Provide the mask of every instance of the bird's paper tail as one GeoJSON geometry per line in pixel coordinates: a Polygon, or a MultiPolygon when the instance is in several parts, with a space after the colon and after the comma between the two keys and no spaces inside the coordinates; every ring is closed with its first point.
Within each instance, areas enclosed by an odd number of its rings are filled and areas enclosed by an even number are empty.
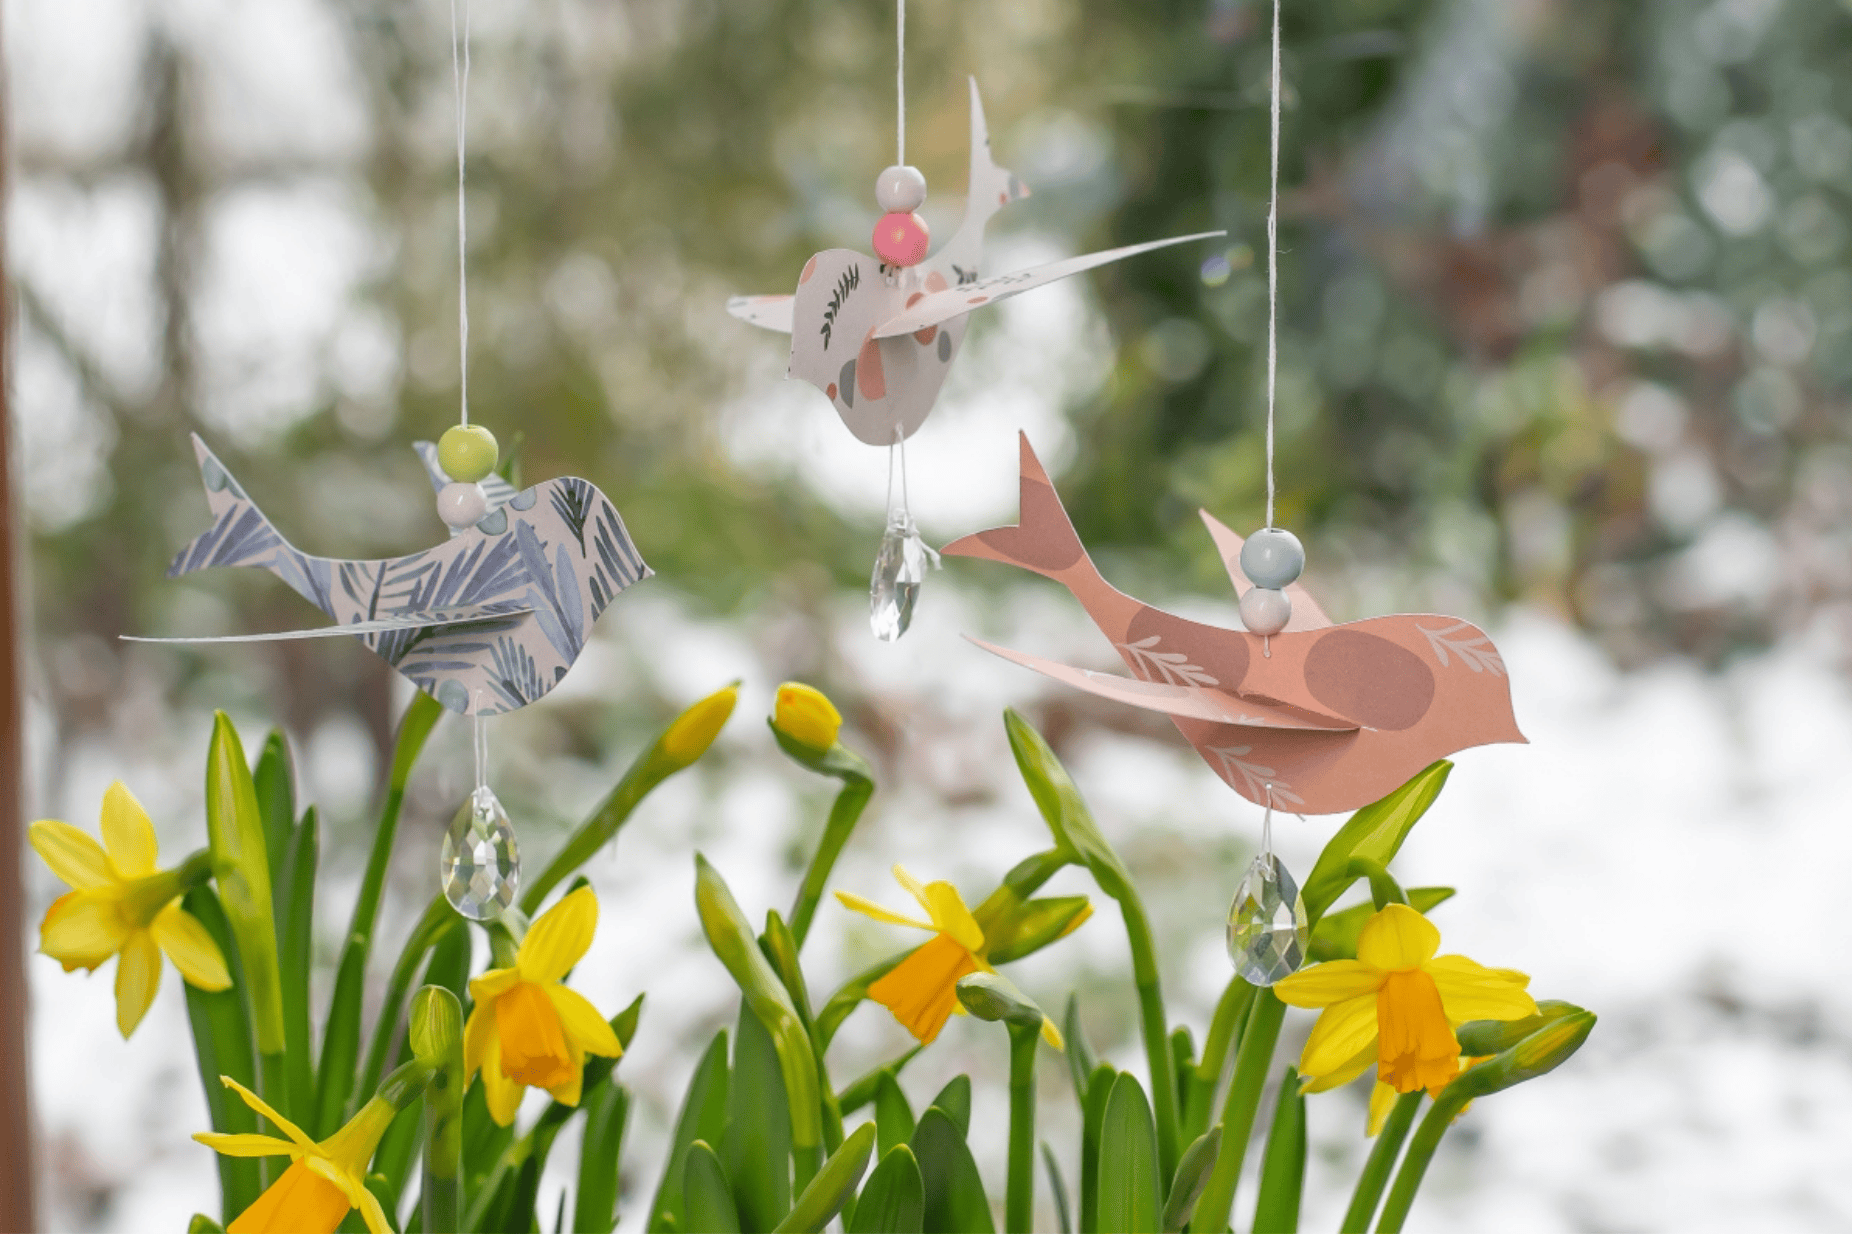
{"type": "Polygon", "coordinates": [[[1051,482],[1024,434],[1019,434],[1020,454],[1020,508],[1018,525],[973,533],[953,542],[941,551],[946,555],[973,557],[1009,563],[1064,582],[1070,581],[1066,576],[1074,565],[1084,564],[1088,573],[1098,575],[1051,482]]]}
{"type": "Polygon", "coordinates": [[[296,586],[288,571],[279,567],[279,560],[300,558],[198,435],[191,435],[214,523],[211,528],[187,544],[174,558],[166,575],[171,578],[215,566],[248,566],[273,570],[296,586]]]}
{"type": "Polygon", "coordinates": [[[1031,191],[1014,173],[994,162],[984,113],[975,78],[969,78],[971,125],[967,201],[964,215],[951,240],[935,255],[934,264],[946,276],[964,281],[982,275],[984,234],[988,221],[1006,204],[1029,197],[1031,191]],[[948,264],[957,270],[947,270],[948,264]]]}

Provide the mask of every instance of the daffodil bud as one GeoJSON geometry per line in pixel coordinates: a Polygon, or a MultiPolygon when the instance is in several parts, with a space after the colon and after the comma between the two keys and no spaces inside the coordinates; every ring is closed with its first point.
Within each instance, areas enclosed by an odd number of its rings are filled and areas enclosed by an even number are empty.
{"type": "Polygon", "coordinates": [[[1597,1018],[1594,1013],[1578,1009],[1545,1021],[1544,1025],[1499,1054],[1463,1072],[1449,1087],[1461,1095],[1476,1098],[1509,1088],[1547,1073],[1563,1063],[1577,1051],[1594,1027],[1597,1018]]]}
{"type": "Polygon", "coordinates": [[[1030,900],[1003,916],[996,924],[984,931],[988,945],[987,959],[993,964],[1003,964],[1025,957],[1070,934],[1092,916],[1092,906],[1085,895],[1030,900]]]}
{"type": "Polygon", "coordinates": [[[679,770],[693,764],[707,751],[729,718],[737,702],[739,685],[737,681],[691,705],[664,731],[658,742],[657,754],[665,763],[672,764],[671,770],[679,770]]]}
{"type": "Polygon", "coordinates": [[[968,1012],[979,1019],[1004,1022],[1014,1029],[1039,1030],[1040,1036],[1055,1049],[1064,1050],[1064,1041],[1058,1029],[1033,1000],[1006,978],[992,971],[979,971],[960,978],[956,986],[958,999],[968,1012]]]}
{"type": "Polygon", "coordinates": [[[462,1044],[463,1019],[460,1002],[455,994],[444,986],[425,985],[412,998],[408,1020],[408,1041],[415,1056],[433,1067],[447,1064],[453,1053],[460,1053],[462,1044]]]}
{"type": "Polygon", "coordinates": [[[1559,1000],[1538,1001],[1538,1014],[1513,1020],[1477,1020],[1460,1025],[1456,1031],[1462,1054],[1468,1057],[1492,1056],[1507,1050],[1552,1021],[1583,1011],[1581,1007],[1559,1000]]]}
{"type": "Polygon", "coordinates": [[[814,754],[825,753],[836,743],[842,721],[841,715],[827,697],[813,687],[795,682],[786,682],[778,688],[771,725],[780,736],[814,754]]]}
{"type": "Polygon", "coordinates": [[[1024,1027],[1039,1028],[1046,1018],[1040,1008],[1008,979],[997,973],[975,972],[961,978],[956,987],[959,1001],[971,1015],[979,1019],[992,1022],[1002,1021],[1024,1027]]]}

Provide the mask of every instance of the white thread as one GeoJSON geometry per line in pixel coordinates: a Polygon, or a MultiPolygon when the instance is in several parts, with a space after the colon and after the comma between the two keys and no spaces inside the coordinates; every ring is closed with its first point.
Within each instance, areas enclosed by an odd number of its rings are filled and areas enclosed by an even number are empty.
{"type": "Polygon", "coordinates": [[[487,786],[486,770],[487,766],[487,745],[484,719],[480,707],[483,699],[479,690],[476,701],[478,709],[473,714],[473,750],[476,788],[481,789],[487,786]]]}
{"type": "Polygon", "coordinates": [[[910,500],[906,467],[904,439],[900,426],[895,426],[895,442],[890,445],[886,503],[888,519],[891,525],[895,510],[893,496],[897,454],[901,484],[901,504],[900,509],[906,523],[911,527],[910,500]]]}
{"type": "Polygon", "coordinates": [[[1270,782],[1265,785],[1267,796],[1267,800],[1263,822],[1263,829],[1261,851],[1263,856],[1272,856],[1272,839],[1271,822],[1273,810],[1273,786],[1270,782]]]}
{"type": "Polygon", "coordinates": [[[896,76],[897,100],[897,165],[905,166],[905,90],[904,67],[905,35],[905,0],[896,0],[897,69],[896,76]]]}
{"type": "Polygon", "coordinates": [[[1267,465],[1267,494],[1266,527],[1273,528],[1275,513],[1275,410],[1277,359],[1277,267],[1278,252],[1277,231],[1281,112],[1281,49],[1280,0],[1274,0],[1271,59],[1271,135],[1270,190],[1268,225],[1268,290],[1269,296],[1266,445],[1267,465]]]}
{"type": "Polygon", "coordinates": [[[467,90],[470,66],[469,47],[469,0],[462,0],[462,35],[459,47],[457,15],[459,0],[450,0],[451,31],[456,121],[458,201],[459,320],[460,378],[460,415],[463,426],[469,424],[468,369],[469,324],[467,300],[466,265],[467,233],[465,179],[465,140],[467,113],[467,90]]]}

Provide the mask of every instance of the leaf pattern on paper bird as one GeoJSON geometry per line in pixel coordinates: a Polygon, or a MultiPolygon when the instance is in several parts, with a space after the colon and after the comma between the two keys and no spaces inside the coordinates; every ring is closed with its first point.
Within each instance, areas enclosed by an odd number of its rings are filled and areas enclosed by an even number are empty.
{"type": "MultiPolygon", "coordinates": [[[[1188,620],[1144,604],[1107,584],[1091,560],[1025,436],[1020,439],[1020,524],[976,533],[950,544],[943,553],[1008,562],[1066,585],[1121,655],[1133,677],[1085,670],[974,640],[979,646],[1066,684],[1122,703],[1166,713],[1209,766],[1244,798],[1266,805],[1270,787],[1274,805],[1309,814],[1354,810],[1385,795],[1436,759],[1481,744],[1525,741],[1514,720],[1503,662],[1484,631],[1456,617],[1401,614],[1334,626],[1298,582],[1288,587],[1294,617],[1283,632],[1268,637],[1188,620]]],[[[1242,537],[1202,512],[1238,594],[1250,586],[1238,567],[1242,537]]]]}
{"type": "Polygon", "coordinates": [[[751,324],[792,335],[788,376],[808,381],[828,397],[846,426],[863,442],[884,447],[913,434],[928,417],[960,346],[973,310],[1073,274],[1154,249],[1224,234],[1217,230],[1084,255],[1002,275],[985,277],[984,233],[989,219],[1005,204],[1029,196],[1029,189],[1011,172],[994,164],[976,79],[969,80],[971,120],[970,167],[965,214],[954,236],[919,266],[896,272],[871,255],[836,248],[814,255],[805,265],[794,295],[734,296],[726,304],[730,314],[751,324]]]}
{"type": "MultiPolygon", "coordinates": [[[[590,481],[566,476],[518,492],[497,479],[484,519],[431,549],[384,560],[340,560],[306,555],[285,540],[196,434],[193,440],[214,523],[174,557],[169,578],[220,565],[267,569],[334,620],[332,626],[262,635],[137,640],[169,642],[253,641],[352,634],[438,702],[461,714],[496,714],[531,704],[552,690],[575,662],[597,617],[620,591],[651,575],[613,505],[590,481]]],[[[435,450],[422,442],[417,446],[436,482],[435,450]]]]}

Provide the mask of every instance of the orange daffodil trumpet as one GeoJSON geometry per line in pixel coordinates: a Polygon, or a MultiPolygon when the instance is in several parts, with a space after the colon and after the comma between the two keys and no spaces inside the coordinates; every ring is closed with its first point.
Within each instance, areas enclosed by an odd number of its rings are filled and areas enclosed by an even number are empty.
{"type": "Polygon", "coordinates": [[[525,1086],[545,1089],[560,1103],[575,1107],[580,1100],[584,1059],[588,1054],[617,1058],[623,1049],[611,1026],[585,997],[561,984],[563,978],[587,953],[595,931],[599,907],[594,893],[587,886],[569,894],[533,922],[519,946],[513,967],[490,969],[469,983],[475,1004],[464,1030],[465,1084],[480,1070],[490,1115],[502,1126],[512,1125],[525,1086]]]}
{"type": "Polygon", "coordinates": [[[1440,933],[1422,914],[1405,904],[1390,904],[1372,916],[1359,937],[1356,960],[1331,960],[1305,968],[1272,986],[1274,993],[1288,1005],[1323,1009],[1305,1045],[1299,1068],[1312,1092],[1347,1084],[1376,1063],[1378,1079],[1399,1094],[1424,1089],[1436,1096],[1461,1070],[1461,1050],[1453,1026],[1472,1020],[1510,1020],[1537,1014],[1537,1005],[1526,989],[1530,978],[1513,970],[1488,968],[1460,955],[1438,956],[1440,933]]]}
{"type": "Polygon", "coordinates": [[[239,1095],[246,1105],[280,1129],[288,1139],[253,1133],[196,1133],[192,1138],[223,1155],[235,1157],[290,1156],[291,1166],[226,1228],[228,1234],[333,1234],[351,1209],[359,1208],[370,1234],[390,1234],[391,1229],[379,1200],[365,1187],[366,1170],[382,1137],[398,1113],[423,1087],[422,1075],[408,1084],[396,1073],[345,1126],[320,1143],[227,1075],[220,1081],[239,1095]]]}
{"type": "Polygon", "coordinates": [[[119,957],[116,979],[117,1022],[124,1039],[131,1035],[151,1004],[159,987],[163,951],[189,984],[208,991],[225,990],[232,984],[225,960],[207,929],[177,902],[187,890],[204,882],[210,873],[210,857],[203,849],[174,870],[157,869],[157,837],[146,811],[119,780],[106,789],[100,817],[101,844],[79,828],[59,820],[40,820],[29,827],[29,842],[56,875],[74,889],[51,904],[41,925],[40,950],[63,964],[67,972],[81,967],[92,972],[113,955],[119,957]]]}
{"type": "MultiPolygon", "coordinates": [[[[893,912],[853,893],[838,891],[836,896],[845,907],[881,922],[931,931],[935,936],[908,954],[898,965],[868,988],[868,997],[889,1009],[895,1017],[922,1045],[932,1043],[953,1011],[962,1011],[957,994],[958,979],[977,971],[995,972],[985,958],[988,947],[982,930],[953,885],[940,880],[924,885],[897,863],[893,868],[895,878],[913,897],[928,918],[922,921],[893,912]]],[[[1051,1021],[1043,1020],[1043,1037],[1057,1049],[1062,1048],[1061,1037],[1051,1021]]]]}

